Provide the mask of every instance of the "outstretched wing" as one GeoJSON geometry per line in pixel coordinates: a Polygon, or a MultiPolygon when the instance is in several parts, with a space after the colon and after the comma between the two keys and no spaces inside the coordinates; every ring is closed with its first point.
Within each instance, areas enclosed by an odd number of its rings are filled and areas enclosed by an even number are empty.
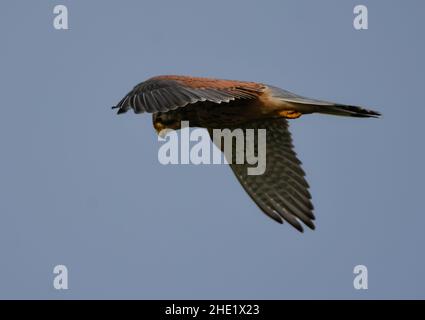
{"type": "Polygon", "coordinates": [[[236,99],[255,99],[265,90],[265,86],[257,83],[227,80],[222,80],[206,78],[200,78],[184,76],[158,76],[141,83],[134,87],[114,108],[118,108],[118,114],[126,112],[131,108],[137,113],[149,112],[147,113],[165,112],[199,102],[207,101],[215,103],[229,102],[236,99]]]}
{"type": "MultiPolygon", "coordinates": [[[[235,157],[236,152],[235,148],[236,144],[233,142],[232,163],[230,165],[238,180],[257,205],[269,216],[281,224],[285,220],[297,229],[302,232],[303,228],[299,221],[301,221],[311,229],[315,228],[313,221],[315,218],[313,214],[313,206],[311,202],[311,196],[308,189],[310,187],[305,179],[305,173],[301,167],[301,163],[294,152],[291,135],[288,129],[288,122],[284,119],[276,119],[244,124],[242,128],[245,132],[246,137],[246,129],[266,129],[266,169],[263,175],[248,175],[248,168],[253,166],[246,163],[242,164],[236,164],[235,157]]],[[[258,139],[254,139],[255,155],[258,151],[258,139]]]]}

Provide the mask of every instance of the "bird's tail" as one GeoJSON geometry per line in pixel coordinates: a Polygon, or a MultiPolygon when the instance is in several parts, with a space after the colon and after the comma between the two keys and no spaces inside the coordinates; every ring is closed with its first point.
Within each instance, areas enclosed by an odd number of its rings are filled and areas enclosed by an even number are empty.
{"type": "Polygon", "coordinates": [[[339,104],[332,105],[314,105],[314,112],[325,114],[328,114],[340,116],[354,117],[363,118],[371,118],[369,117],[377,118],[381,116],[379,112],[371,110],[366,109],[361,107],[339,104]]]}
{"type": "MultiPolygon", "coordinates": [[[[342,116],[363,118],[378,117],[382,115],[379,112],[356,106],[347,105],[326,101],[304,97],[282,89],[277,87],[268,86],[273,97],[282,100],[286,104],[292,104],[296,112],[300,114],[317,113],[328,114],[342,116]]],[[[294,119],[297,115],[296,113],[293,115],[294,119]]]]}

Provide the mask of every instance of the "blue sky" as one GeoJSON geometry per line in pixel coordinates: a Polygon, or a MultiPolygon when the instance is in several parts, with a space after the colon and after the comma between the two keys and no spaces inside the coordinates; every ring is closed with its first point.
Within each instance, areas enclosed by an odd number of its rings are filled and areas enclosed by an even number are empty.
{"type": "Polygon", "coordinates": [[[188,1],[79,1],[3,1],[0,6],[0,83],[2,90],[2,115],[0,119],[0,252],[0,298],[98,298],[183,299],[187,298],[258,299],[326,298],[425,298],[424,213],[422,209],[425,153],[423,147],[425,64],[423,3],[418,1],[361,1],[369,8],[369,30],[357,32],[353,27],[353,9],[358,1],[188,1]],[[314,98],[367,106],[383,113],[383,119],[349,119],[318,115],[306,116],[291,122],[295,146],[309,180],[317,218],[317,229],[300,234],[288,225],[280,225],[265,216],[246,195],[227,166],[162,166],[157,159],[159,144],[149,115],[127,114],[118,118],[110,109],[137,83],[157,74],[184,74],[265,82],[314,98]],[[58,291],[53,288],[53,267],[60,264],[66,265],[69,272],[69,291],[58,291]],[[360,264],[366,265],[369,272],[369,290],[356,291],[353,287],[353,267],[360,264]],[[53,29],[53,6],[65,4],[69,11],[69,31],[53,29]]]}

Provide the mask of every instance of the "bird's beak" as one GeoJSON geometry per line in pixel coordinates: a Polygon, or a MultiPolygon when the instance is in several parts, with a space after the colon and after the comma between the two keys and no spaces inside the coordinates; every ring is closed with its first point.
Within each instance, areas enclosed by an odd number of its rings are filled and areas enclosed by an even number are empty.
{"type": "Polygon", "coordinates": [[[159,135],[159,133],[166,127],[160,122],[158,121],[154,123],[154,127],[158,135],[159,135]]]}
{"type": "Polygon", "coordinates": [[[169,131],[169,129],[164,125],[160,122],[158,121],[154,123],[154,127],[156,131],[158,136],[162,138],[166,138],[165,137],[169,131]]]}

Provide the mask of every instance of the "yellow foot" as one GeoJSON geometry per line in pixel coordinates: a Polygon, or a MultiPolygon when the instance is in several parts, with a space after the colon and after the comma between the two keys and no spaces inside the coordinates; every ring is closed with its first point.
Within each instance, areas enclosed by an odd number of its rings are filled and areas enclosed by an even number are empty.
{"type": "Polygon", "coordinates": [[[295,111],[283,111],[279,112],[279,115],[285,118],[290,119],[294,119],[299,118],[302,114],[302,113],[295,111]]]}

